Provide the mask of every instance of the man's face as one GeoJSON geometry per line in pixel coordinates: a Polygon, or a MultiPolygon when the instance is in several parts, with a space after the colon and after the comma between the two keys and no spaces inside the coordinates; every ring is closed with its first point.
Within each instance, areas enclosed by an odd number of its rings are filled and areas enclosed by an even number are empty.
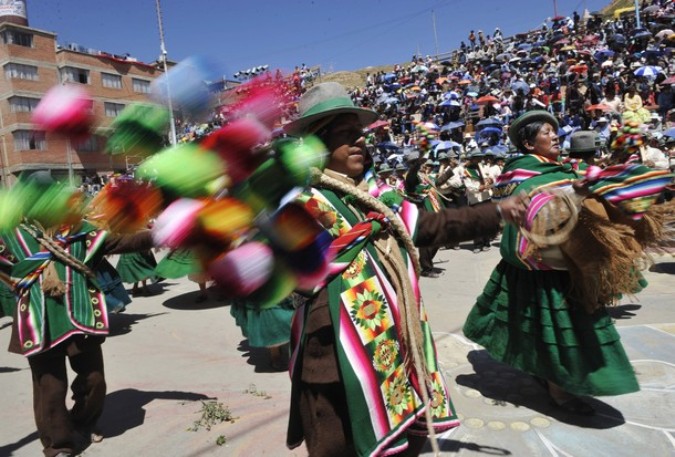
{"type": "Polygon", "coordinates": [[[327,167],[328,168],[353,178],[357,178],[363,175],[366,161],[366,149],[365,138],[363,132],[363,128],[355,114],[341,114],[329,125],[328,130],[324,137],[326,145],[330,153],[329,161],[327,167]]]}

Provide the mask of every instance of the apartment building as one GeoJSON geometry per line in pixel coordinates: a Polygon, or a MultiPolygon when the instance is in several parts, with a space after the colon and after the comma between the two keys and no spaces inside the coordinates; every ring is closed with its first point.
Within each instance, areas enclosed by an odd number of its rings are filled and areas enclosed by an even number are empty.
{"type": "Polygon", "coordinates": [[[3,76],[0,80],[0,181],[3,186],[11,185],[22,171],[50,169],[56,179],[70,179],[77,186],[83,176],[102,175],[126,169],[128,165],[141,161],[141,157],[110,156],[104,152],[106,134],[113,119],[130,103],[148,101],[150,82],[163,73],[158,63],[146,64],[128,56],[119,56],[73,44],[59,46],[56,34],[29,27],[27,17],[16,11],[3,15],[4,11],[0,8],[0,64],[3,76]],[[93,99],[93,112],[96,119],[95,135],[85,142],[75,145],[61,136],[40,131],[31,122],[31,114],[44,94],[55,84],[82,84],[93,99]]]}

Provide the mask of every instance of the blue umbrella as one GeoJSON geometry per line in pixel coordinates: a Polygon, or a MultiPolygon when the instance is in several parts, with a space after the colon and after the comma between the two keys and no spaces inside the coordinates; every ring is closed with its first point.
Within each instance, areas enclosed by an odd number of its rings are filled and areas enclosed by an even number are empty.
{"type": "Polygon", "coordinates": [[[671,127],[664,132],[663,135],[671,138],[675,138],[675,127],[671,127]]]}
{"type": "Polygon", "coordinates": [[[598,50],[594,55],[594,59],[599,62],[601,62],[608,59],[612,57],[616,54],[612,51],[608,49],[604,49],[602,50],[598,50]]]}
{"type": "Polygon", "coordinates": [[[636,38],[646,38],[651,37],[652,34],[648,31],[645,29],[635,29],[633,37],[636,38]]]}
{"type": "Polygon", "coordinates": [[[446,100],[440,103],[439,106],[453,106],[460,107],[461,105],[461,103],[459,101],[450,99],[452,100],[446,100]]]}
{"type": "Polygon", "coordinates": [[[398,145],[392,142],[383,142],[376,145],[377,148],[383,151],[397,151],[400,149],[398,145]]]}
{"type": "Polygon", "coordinates": [[[481,130],[477,132],[476,137],[486,136],[492,134],[500,134],[502,133],[502,129],[498,127],[492,126],[488,126],[481,129],[481,130]]]}
{"type": "Polygon", "coordinates": [[[514,92],[520,90],[522,90],[524,94],[528,94],[530,90],[529,86],[526,82],[522,81],[516,81],[511,84],[511,88],[514,92]]]}
{"type": "Polygon", "coordinates": [[[439,143],[435,145],[434,150],[437,153],[441,151],[445,151],[450,150],[454,148],[460,148],[461,146],[460,144],[453,141],[440,141],[439,143]]]}
{"type": "Polygon", "coordinates": [[[647,49],[641,53],[641,57],[647,58],[654,57],[660,57],[664,55],[664,52],[660,50],[656,49],[647,49]]]}
{"type": "Polygon", "coordinates": [[[462,127],[466,124],[465,123],[461,121],[453,121],[455,122],[450,122],[442,127],[440,131],[449,131],[458,128],[462,127]]]}
{"type": "Polygon", "coordinates": [[[616,34],[612,37],[615,42],[621,43],[625,43],[625,36],[622,34],[616,34]]]}
{"type": "Polygon", "coordinates": [[[400,102],[401,101],[397,98],[392,96],[384,96],[380,98],[376,101],[380,104],[396,104],[400,102]]]}
{"type": "Polygon", "coordinates": [[[393,80],[396,79],[396,74],[394,73],[388,73],[384,75],[383,79],[388,82],[393,80]]]}
{"type": "Polygon", "coordinates": [[[489,118],[483,119],[476,124],[477,127],[484,127],[493,126],[500,127],[504,124],[496,118],[490,117],[489,118]]]}
{"type": "Polygon", "coordinates": [[[639,68],[634,71],[634,75],[637,76],[649,77],[653,77],[660,73],[663,73],[663,69],[661,67],[648,65],[639,68]]]}
{"type": "Polygon", "coordinates": [[[522,50],[528,50],[532,48],[532,45],[529,43],[522,43],[517,46],[517,49],[522,50]]]}

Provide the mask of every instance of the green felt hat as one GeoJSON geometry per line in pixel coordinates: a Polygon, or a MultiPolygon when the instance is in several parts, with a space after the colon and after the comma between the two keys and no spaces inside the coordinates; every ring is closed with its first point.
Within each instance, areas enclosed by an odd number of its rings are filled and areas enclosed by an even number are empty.
{"type": "Polygon", "coordinates": [[[295,135],[306,133],[309,126],[328,116],[333,116],[341,114],[356,114],[360,122],[364,127],[375,121],[378,117],[377,113],[368,109],[356,107],[346,90],[341,84],[334,82],[326,82],[314,86],[302,95],[298,103],[299,118],[285,125],[284,128],[288,134],[295,135]]]}
{"type": "Polygon", "coordinates": [[[557,119],[547,111],[541,110],[531,110],[523,114],[513,121],[508,131],[508,135],[511,142],[519,149],[523,149],[522,140],[518,133],[521,128],[533,122],[545,122],[551,124],[557,131],[559,127],[557,119]]]}

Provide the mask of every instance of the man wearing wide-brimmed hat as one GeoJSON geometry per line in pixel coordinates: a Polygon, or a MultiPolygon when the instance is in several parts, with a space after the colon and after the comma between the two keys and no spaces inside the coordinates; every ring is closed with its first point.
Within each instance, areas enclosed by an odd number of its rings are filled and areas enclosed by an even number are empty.
{"type": "MultiPolygon", "coordinates": [[[[415,245],[433,246],[496,231],[499,225],[499,212],[495,204],[480,209],[446,210],[436,213],[421,212],[395,192],[384,192],[379,201],[371,196],[366,176],[367,166],[363,128],[375,119],[375,113],[355,106],[342,86],[333,82],[319,84],[309,89],[299,100],[299,118],[287,125],[286,131],[295,135],[316,134],[325,144],[329,153],[327,169],[314,172],[313,187],[298,197],[296,202],[305,206],[334,238],[335,260],[325,284],[297,312],[298,332],[291,371],[292,395],[287,444],[293,449],[305,440],[310,456],[418,455],[428,435],[455,427],[458,423],[441,374],[435,366],[435,352],[430,330],[417,295],[419,264],[415,245]],[[413,377],[423,381],[413,384],[413,377]]],[[[524,201],[511,199],[500,212],[515,220],[522,215],[524,201]]]]}
{"type": "Polygon", "coordinates": [[[570,146],[568,150],[569,159],[578,159],[589,165],[595,164],[596,153],[602,146],[602,141],[597,132],[581,130],[575,132],[570,135],[570,146]]]}

